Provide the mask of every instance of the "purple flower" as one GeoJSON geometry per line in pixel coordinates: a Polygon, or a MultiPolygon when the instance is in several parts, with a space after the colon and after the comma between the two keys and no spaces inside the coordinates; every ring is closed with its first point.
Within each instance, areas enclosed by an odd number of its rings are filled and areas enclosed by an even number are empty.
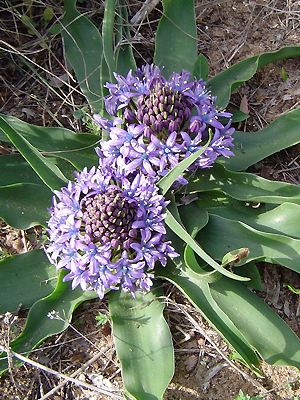
{"type": "MultiPolygon", "coordinates": [[[[164,265],[168,256],[174,257],[176,254],[170,243],[165,241],[166,230],[164,225],[165,211],[167,203],[159,193],[152,179],[142,174],[136,174],[133,180],[129,180],[123,173],[102,164],[99,168],[85,169],[81,172],[76,174],[76,180],[55,193],[51,215],[48,225],[49,244],[46,249],[49,259],[58,269],[62,268],[69,271],[64,280],[72,280],[72,288],[79,286],[84,290],[95,290],[101,299],[104,295],[106,290],[116,290],[120,288],[133,294],[137,291],[145,291],[150,290],[152,283],[152,272],[157,261],[164,265]]],[[[134,128],[131,132],[134,137],[134,128]]]]}
{"type": "Polygon", "coordinates": [[[137,171],[154,176],[158,179],[190,154],[199,150],[210,140],[209,146],[189,170],[193,171],[197,168],[206,168],[212,166],[216,159],[221,156],[226,157],[232,156],[233,139],[232,135],[234,130],[231,126],[231,113],[215,109],[215,99],[206,88],[206,83],[202,80],[196,80],[192,79],[189,72],[173,73],[169,79],[164,78],[159,68],[153,64],[144,66],[134,72],[130,71],[126,76],[115,74],[116,83],[110,83],[106,85],[110,92],[105,101],[107,111],[114,119],[108,120],[95,114],[94,121],[109,132],[109,140],[101,143],[102,154],[107,160],[107,164],[121,167],[126,175],[137,171]]]}

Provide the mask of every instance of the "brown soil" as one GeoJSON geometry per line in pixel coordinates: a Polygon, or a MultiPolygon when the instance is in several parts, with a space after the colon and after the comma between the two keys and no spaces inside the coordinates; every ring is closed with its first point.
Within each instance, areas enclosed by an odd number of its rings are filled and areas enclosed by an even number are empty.
{"type": "MultiPolygon", "coordinates": [[[[0,62],[0,111],[16,116],[28,122],[43,125],[63,125],[76,130],[85,129],[84,123],[73,118],[73,112],[81,108],[84,100],[64,67],[65,63],[60,39],[47,33],[52,23],[41,23],[41,16],[46,6],[52,7],[56,17],[62,14],[61,3],[48,0],[44,2],[8,0],[0,6],[0,38],[4,41],[0,46],[6,49],[0,62]],[[21,23],[18,16],[25,14],[30,16],[42,38],[21,23]],[[24,56],[33,61],[38,74],[24,62],[24,56]]],[[[263,395],[265,400],[291,400],[300,396],[299,375],[295,368],[262,365],[263,376],[259,378],[237,363],[229,360],[230,350],[220,337],[179,294],[167,285],[166,290],[173,290],[165,312],[173,334],[176,356],[176,374],[165,395],[166,400],[191,400],[195,399],[232,400],[240,390],[250,395],[263,395]],[[195,320],[192,326],[188,315],[195,320]]],[[[285,45],[299,44],[300,1],[278,0],[214,1],[198,0],[196,8],[199,48],[209,59],[211,76],[238,61],[264,51],[276,50],[285,45]]],[[[75,314],[72,324],[66,332],[47,341],[32,354],[31,359],[69,376],[87,362],[87,368],[76,375],[78,379],[94,386],[104,386],[110,389],[122,390],[122,382],[108,323],[97,327],[94,319],[99,312],[107,314],[106,303],[95,301],[80,307],[75,314]],[[94,355],[96,360],[88,366],[89,361],[94,355]]],[[[263,69],[234,95],[231,107],[250,110],[251,117],[239,126],[239,130],[258,130],[285,112],[299,107],[300,97],[299,58],[274,64],[263,69]]],[[[296,333],[300,334],[299,318],[300,310],[299,296],[292,294],[285,286],[286,282],[300,288],[299,275],[282,268],[266,265],[261,265],[265,285],[264,298],[290,325],[296,333]]],[[[60,382],[59,378],[34,367],[24,366],[0,379],[0,400],[40,399],[60,382]]],[[[270,157],[257,165],[253,169],[262,176],[300,184],[299,163],[299,145],[270,157]]],[[[156,22],[162,12],[160,6],[153,10],[136,30],[135,45],[140,60],[150,62],[153,53],[156,22]]],[[[23,252],[30,243],[26,232],[20,232],[0,224],[0,255],[23,252]]],[[[73,400],[86,399],[97,400],[110,398],[74,384],[68,383],[51,396],[51,400],[66,399],[73,400]]],[[[24,324],[26,315],[4,316],[0,321],[2,345],[6,343],[8,337],[15,337],[24,324]]],[[[97,22],[101,21],[102,9],[98,3],[91,0],[81,4],[82,10],[97,22]]],[[[142,2],[131,2],[131,16],[139,9],[142,2]]],[[[9,148],[0,146],[0,153],[11,152],[9,148]]]]}

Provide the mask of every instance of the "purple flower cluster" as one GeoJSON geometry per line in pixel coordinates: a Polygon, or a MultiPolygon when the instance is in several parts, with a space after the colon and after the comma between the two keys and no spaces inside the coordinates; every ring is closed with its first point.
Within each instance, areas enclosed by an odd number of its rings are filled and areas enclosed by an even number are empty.
{"type": "MultiPolygon", "coordinates": [[[[133,294],[137,291],[149,291],[151,287],[154,267],[157,262],[165,266],[168,258],[177,256],[170,242],[166,241],[166,232],[164,224],[167,203],[154,183],[182,160],[202,148],[209,141],[206,149],[189,170],[210,167],[219,156],[232,156],[232,142],[231,113],[217,111],[214,105],[215,99],[205,88],[205,82],[198,80],[192,80],[188,72],[173,73],[168,80],[163,77],[159,68],[153,65],[146,65],[134,73],[130,71],[126,77],[115,74],[116,82],[107,84],[110,94],[105,101],[107,112],[113,117],[109,119],[94,114],[94,119],[109,136],[107,141],[101,141],[101,147],[96,150],[99,156],[99,167],[77,173],[75,181],[55,193],[48,228],[50,242],[46,250],[49,259],[58,269],[62,268],[69,271],[64,280],[71,280],[73,289],[79,285],[84,290],[95,290],[102,299],[106,290],[116,290],[120,288],[133,294]]],[[[187,183],[182,176],[178,183],[187,183]]]]}
{"type": "Polygon", "coordinates": [[[106,110],[113,118],[107,119],[95,114],[93,120],[109,133],[109,140],[102,142],[98,153],[100,157],[104,157],[107,165],[115,165],[124,170],[127,175],[139,170],[143,173],[157,179],[165,174],[182,160],[200,149],[210,140],[208,147],[190,169],[210,167],[219,156],[228,157],[232,155],[233,140],[232,135],[235,129],[231,127],[230,113],[216,110],[214,103],[215,99],[206,89],[204,80],[193,80],[188,72],[173,73],[169,79],[164,78],[159,68],[153,65],[146,65],[134,73],[130,71],[126,77],[115,74],[116,83],[110,83],[106,85],[110,93],[105,100],[106,110]]]}
{"type": "Polygon", "coordinates": [[[62,268],[70,271],[63,279],[72,281],[72,288],[79,286],[84,290],[95,290],[101,299],[104,295],[106,290],[121,288],[134,294],[137,290],[144,291],[149,291],[152,284],[152,272],[157,261],[165,266],[168,256],[173,257],[177,255],[169,242],[165,240],[165,228],[164,224],[165,210],[167,203],[159,193],[152,179],[139,173],[130,181],[121,173],[109,167],[102,166],[98,168],[86,169],[76,175],[75,182],[69,182],[67,186],[55,192],[48,228],[50,243],[46,250],[49,259],[58,269],[62,268]]]}

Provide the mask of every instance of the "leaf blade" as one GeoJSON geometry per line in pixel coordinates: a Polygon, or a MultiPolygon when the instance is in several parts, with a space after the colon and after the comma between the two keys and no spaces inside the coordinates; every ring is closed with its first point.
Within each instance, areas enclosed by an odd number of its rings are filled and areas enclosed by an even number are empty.
{"type": "MultiPolygon", "coordinates": [[[[11,349],[18,353],[29,353],[48,337],[62,332],[67,328],[75,309],[84,301],[98,297],[94,292],[83,292],[79,289],[72,290],[69,282],[63,282],[64,273],[60,272],[54,291],[51,294],[36,302],[31,308],[28,315],[25,327],[22,333],[14,340],[10,344],[11,349]],[[49,314],[53,311],[58,314],[59,318],[49,318],[49,314]]],[[[0,374],[4,373],[8,368],[6,352],[0,355],[0,374]]]]}
{"type": "Polygon", "coordinates": [[[156,34],[155,46],[154,63],[164,68],[163,71],[167,78],[173,72],[179,72],[183,69],[193,72],[194,65],[197,57],[197,34],[195,20],[194,0],[185,0],[184,5],[181,0],[163,0],[163,15],[159,23],[156,34]],[[170,42],[170,36],[172,39],[170,42]]]}
{"type": "Polygon", "coordinates": [[[80,14],[76,8],[76,1],[70,0],[65,0],[64,3],[65,14],[61,22],[63,28],[61,33],[63,39],[66,56],[75,73],[82,92],[85,96],[93,111],[99,112],[102,107],[103,100],[99,93],[101,86],[101,82],[100,78],[101,74],[101,67],[103,55],[103,49],[102,38],[99,31],[91,21],[86,17],[80,14]]]}
{"type": "Polygon", "coordinates": [[[292,365],[299,368],[300,364],[300,340],[284,321],[261,299],[238,282],[233,282],[226,278],[223,278],[211,284],[211,290],[212,296],[218,304],[221,309],[225,312],[246,338],[268,364],[283,365],[292,365]],[[272,332],[272,334],[267,334],[267,332],[272,332]]]}
{"type": "Polygon", "coordinates": [[[300,56],[300,46],[292,46],[283,48],[277,51],[265,53],[260,55],[254,56],[235,64],[217,75],[208,82],[208,86],[212,92],[214,96],[217,96],[216,105],[221,109],[225,108],[228,104],[232,91],[238,87],[244,82],[252,78],[258,69],[270,63],[287,58],[300,56]]]}
{"type": "Polygon", "coordinates": [[[208,191],[222,192],[237,200],[249,202],[260,202],[274,204],[280,204],[286,202],[300,204],[300,190],[299,185],[290,184],[283,182],[271,181],[250,173],[246,173],[235,172],[228,170],[219,164],[215,164],[213,168],[209,169],[203,169],[197,171],[184,189],[185,193],[207,192],[208,191]]]}
{"type": "Polygon", "coordinates": [[[0,187],[0,215],[9,225],[19,229],[26,229],[38,225],[46,226],[46,222],[49,217],[49,213],[47,209],[51,204],[52,193],[46,186],[28,183],[21,183],[17,184],[0,187]]]}
{"type": "Polygon", "coordinates": [[[188,233],[178,221],[177,221],[169,210],[167,210],[167,215],[165,221],[166,225],[182,240],[194,250],[194,252],[198,254],[200,258],[201,258],[211,266],[217,271],[224,275],[236,280],[240,280],[243,281],[248,279],[237,275],[236,275],[229,271],[224,268],[213,260],[199,245],[188,233]]]}
{"type": "Polygon", "coordinates": [[[105,61],[108,67],[110,80],[112,83],[113,79],[113,71],[114,73],[116,68],[115,63],[114,50],[113,46],[114,24],[115,12],[116,0],[106,0],[105,3],[103,22],[102,28],[103,48],[103,52],[105,61]]]}
{"type": "Polygon", "coordinates": [[[300,240],[277,234],[263,232],[255,229],[243,223],[227,219],[216,215],[210,214],[209,222],[199,233],[197,238],[206,251],[210,253],[212,257],[218,260],[222,259],[224,254],[229,251],[244,247],[249,248],[250,253],[239,265],[255,260],[264,260],[264,261],[285,266],[297,272],[300,272],[300,240]]]}
{"type": "Polygon", "coordinates": [[[162,294],[159,292],[151,292],[146,295],[137,294],[134,300],[129,293],[118,292],[109,292],[109,308],[112,319],[112,325],[115,343],[118,357],[121,362],[123,379],[126,390],[130,397],[139,400],[147,400],[162,399],[164,393],[174,373],[174,357],[172,341],[168,326],[163,316],[163,304],[155,297],[162,294]],[[153,335],[153,331],[160,334],[153,335]]]}
{"type": "Polygon", "coordinates": [[[22,309],[29,308],[36,301],[43,297],[47,296],[54,288],[56,281],[56,270],[49,262],[43,250],[33,250],[33,251],[15,256],[7,257],[0,261],[0,315],[9,312],[15,312],[20,305],[22,309]]]}
{"type": "Polygon", "coordinates": [[[278,118],[269,125],[258,132],[239,132],[237,131],[233,134],[234,138],[235,149],[234,150],[235,156],[224,160],[223,163],[229,170],[238,171],[246,170],[250,166],[279,151],[299,143],[300,141],[299,129],[300,117],[300,109],[296,109],[278,118]]]}
{"type": "Polygon", "coordinates": [[[133,48],[131,42],[131,37],[129,27],[128,15],[126,3],[122,0],[119,0],[118,3],[117,24],[117,33],[118,31],[117,39],[118,41],[116,47],[116,69],[118,73],[125,76],[128,72],[130,70],[134,71],[136,68],[136,64],[133,52],[133,48]],[[120,42],[125,39],[127,43],[121,45],[120,42]]]}
{"type": "Polygon", "coordinates": [[[64,185],[67,180],[59,169],[54,164],[39,153],[37,149],[33,146],[23,137],[16,131],[0,116],[0,126],[1,128],[12,143],[26,160],[38,175],[41,179],[51,190],[58,189],[64,185]]]}
{"type": "Polygon", "coordinates": [[[176,268],[169,263],[165,268],[159,268],[155,274],[159,277],[164,278],[176,285],[178,288],[201,313],[221,334],[228,343],[234,348],[249,367],[256,371],[259,364],[259,360],[257,356],[246,339],[227,316],[220,308],[211,296],[209,285],[212,282],[219,279],[219,275],[215,278],[209,277],[208,279],[201,274],[197,274],[188,268],[184,267],[176,268]]]}

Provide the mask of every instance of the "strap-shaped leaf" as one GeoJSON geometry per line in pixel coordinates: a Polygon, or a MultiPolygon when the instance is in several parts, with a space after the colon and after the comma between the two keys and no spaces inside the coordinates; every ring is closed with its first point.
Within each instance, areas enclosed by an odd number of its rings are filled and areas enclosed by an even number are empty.
{"type": "Polygon", "coordinates": [[[210,80],[208,83],[213,95],[217,97],[216,105],[221,109],[225,108],[228,104],[232,92],[244,82],[252,78],[258,69],[270,63],[280,60],[292,57],[300,56],[300,46],[292,46],[290,47],[286,47],[274,52],[264,53],[260,55],[254,56],[240,62],[223,71],[210,80]]]}
{"type": "Polygon", "coordinates": [[[193,74],[197,79],[201,79],[205,81],[207,81],[209,71],[209,67],[207,58],[202,54],[200,54],[197,58],[197,59],[194,66],[193,74]]]}
{"type": "Polygon", "coordinates": [[[280,117],[263,129],[257,132],[240,132],[236,131],[234,134],[234,150],[235,156],[222,161],[226,167],[231,170],[238,171],[246,170],[250,166],[264,159],[264,158],[281,150],[294,145],[300,143],[299,124],[300,126],[300,109],[296,109],[280,117]]]}
{"type": "Polygon", "coordinates": [[[116,69],[113,41],[114,37],[114,20],[115,16],[116,0],[106,0],[105,3],[103,23],[102,27],[103,49],[104,57],[108,68],[110,80],[112,83],[113,79],[113,73],[116,69]]]}
{"type": "Polygon", "coordinates": [[[176,285],[181,291],[201,313],[220,333],[229,344],[233,347],[248,366],[256,371],[259,364],[259,360],[251,345],[243,334],[233,323],[217,304],[211,295],[209,283],[214,281],[220,279],[220,274],[214,275],[214,279],[210,276],[207,278],[201,274],[198,274],[183,265],[179,268],[174,266],[176,265],[171,262],[169,262],[165,268],[158,268],[155,274],[159,277],[164,278],[176,285]]]}
{"type": "Polygon", "coordinates": [[[251,262],[239,267],[238,271],[240,275],[250,278],[250,280],[244,283],[248,286],[248,287],[253,288],[258,291],[262,291],[264,288],[264,284],[258,267],[255,262],[251,262]]]}
{"type": "MultiPolygon", "coordinates": [[[[2,114],[0,114],[1,118],[5,120],[9,125],[40,151],[49,153],[56,151],[75,151],[80,149],[89,147],[92,148],[99,142],[100,138],[97,136],[85,133],[76,133],[68,129],[59,127],[46,127],[33,125],[25,122],[15,117],[2,114]]],[[[6,139],[0,125],[0,140],[6,139]]]]}
{"type": "Polygon", "coordinates": [[[116,27],[117,31],[116,40],[116,71],[120,74],[127,75],[128,71],[136,69],[136,63],[134,58],[130,32],[129,27],[128,15],[126,2],[123,0],[118,0],[118,11],[116,17],[116,27]],[[121,44],[122,41],[125,41],[125,43],[121,44]]]}
{"type": "Polygon", "coordinates": [[[191,178],[187,187],[184,187],[184,193],[192,193],[210,191],[212,190],[225,193],[231,197],[238,200],[250,202],[262,202],[274,204],[280,204],[284,202],[292,202],[300,205],[300,189],[299,185],[290,184],[282,182],[273,181],[265,179],[250,173],[241,173],[229,171],[219,164],[215,164],[214,168],[208,169],[198,170],[191,178]]]}
{"type": "Polygon", "coordinates": [[[270,364],[283,365],[290,365],[300,368],[300,340],[284,321],[260,298],[250,291],[243,285],[238,282],[234,282],[229,279],[223,277],[219,280],[211,284],[210,288],[212,296],[220,308],[231,320],[248,341],[258,352],[266,362],[270,364]]]}
{"type": "MultiPolygon", "coordinates": [[[[94,292],[84,292],[78,288],[72,291],[70,282],[63,282],[64,272],[60,272],[55,290],[48,296],[34,303],[29,312],[24,330],[15,340],[10,343],[11,349],[19,353],[29,353],[48,337],[60,333],[66,329],[72,317],[74,311],[82,302],[98,297],[94,292]],[[53,318],[50,318],[49,313],[52,313],[53,318]]],[[[0,355],[0,374],[6,371],[8,367],[7,362],[7,356],[5,352],[0,355]]]]}
{"type": "Polygon", "coordinates": [[[6,171],[0,174],[0,186],[4,186],[13,184],[18,183],[33,183],[43,185],[42,181],[22,156],[18,154],[11,154],[7,155],[1,155],[0,160],[0,171],[6,171]]]}
{"type": "Polygon", "coordinates": [[[90,167],[94,166],[98,166],[99,162],[99,159],[95,151],[94,147],[88,147],[88,148],[80,150],[72,151],[62,151],[52,152],[52,153],[55,157],[60,158],[69,162],[75,168],[73,169],[81,170],[85,167],[89,168],[90,167]]]}
{"type": "Polygon", "coordinates": [[[46,222],[49,218],[49,214],[48,209],[51,205],[52,192],[44,185],[25,183],[20,183],[12,185],[4,186],[0,187],[0,217],[6,221],[9,225],[19,229],[26,229],[38,225],[46,225],[46,222]]]}
{"type": "Polygon", "coordinates": [[[137,294],[134,300],[130,294],[119,291],[109,293],[109,307],[112,323],[113,335],[119,360],[120,360],[123,379],[126,391],[130,399],[143,400],[147,400],[162,399],[165,391],[174,373],[174,354],[172,340],[168,325],[165,320],[163,314],[164,307],[161,301],[157,297],[163,294],[157,290],[153,290],[146,295],[137,294]]]}
{"type": "Polygon", "coordinates": [[[194,0],[163,0],[163,15],[159,23],[156,34],[154,63],[164,68],[163,72],[166,77],[170,76],[172,72],[179,72],[183,69],[187,70],[193,73],[194,66],[197,56],[197,36],[194,4],[194,0]]]}
{"type": "MultiPolygon", "coordinates": [[[[244,281],[248,279],[237,275],[236,275],[222,267],[222,266],[213,260],[199,245],[189,234],[181,224],[176,219],[168,209],[167,214],[165,221],[166,225],[183,241],[194,250],[196,254],[200,257],[213,268],[218,271],[222,274],[236,280],[244,281]]],[[[228,252],[225,250],[224,254],[228,252]]]]}
{"type": "MultiPolygon", "coordinates": [[[[97,136],[89,134],[77,134],[70,130],[64,128],[48,127],[44,127],[32,125],[10,116],[0,114],[3,119],[7,122],[24,138],[33,146],[40,151],[49,156],[53,156],[58,157],[71,163],[75,169],[81,169],[98,164],[98,157],[95,152],[95,148],[101,139],[97,136]]],[[[0,140],[3,140],[2,136],[6,136],[1,131],[1,125],[0,128],[0,140]]],[[[53,161],[60,167],[61,162],[53,161]]],[[[69,175],[70,167],[67,168],[69,175]]]]}
{"type": "MultiPolygon", "coordinates": [[[[294,238],[300,239],[300,205],[289,203],[284,203],[276,207],[269,210],[263,205],[257,208],[254,208],[241,202],[236,202],[233,204],[229,203],[226,205],[209,209],[207,210],[212,214],[228,219],[242,222],[260,231],[288,236],[294,238]]],[[[202,212],[202,209],[201,199],[198,204],[202,212]]],[[[195,224],[197,223],[194,218],[195,224]]]]}
{"type": "Polygon", "coordinates": [[[209,217],[207,210],[198,206],[195,201],[187,205],[179,207],[178,212],[179,210],[180,217],[189,234],[190,234],[192,238],[195,238],[199,231],[208,223],[209,217]]]}
{"type": "Polygon", "coordinates": [[[31,307],[33,303],[52,292],[55,286],[57,273],[55,267],[50,264],[43,250],[34,250],[27,253],[8,257],[0,261],[0,315],[9,312],[14,312],[20,307],[24,309],[31,307]]]}
{"type": "Polygon", "coordinates": [[[239,248],[246,247],[250,250],[249,255],[240,262],[241,265],[253,260],[263,260],[268,262],[285,266],[297,272],[300,272],[300,239],[295,239],[282,235],[264,232],[253,228],[241,222],[231,220],[215,215],[210,214],[209,222],[198,234],[197,239],[208,253],[217,260],[221,260],[226,253],[239,248]]]}
{"type": "MultiPolygon", "coordinates": [[[[43,182],[26,161],[21,155],[13,153],[14,154],[2,155],[0,158],[0,171],[4,171],[6,172],[0,175],[0,186],[4,186],[11,185],[17,183],[32,183],[36,184],[43,185],[43,182]]],[[[74,178],[74,167],[68,162],[64,160],[59,158],[49,157],[49,160],[59,168],[64,174],[68,179],[74,178]]]]}
{"type": "Polygon", "coordinates": [[[76,0],[64,0],[65,14],[61,22],[63,28],[62,34],[66,56],[75,73],[82,92],[87,99],[91,107],[95,112],[99,112],[102,107],[101,84],[100,75],[102,70],[100,70],[103,57],[103,48],[102,39],[99,31],[91,21],[86,17],[80,14],[76,8],[76,0]]]}
{"type": "Polygon", "coordinates": [[[38,150],[32,145],[22,136],[10,125],[0,115],[0,126],[3,131],[7,137],[11,142],[18,150],[30,165],[45,184],[52,190],[58,189],[64,185],[67,180],[59,169],[50,161],[40,154],[38,150]]]}

